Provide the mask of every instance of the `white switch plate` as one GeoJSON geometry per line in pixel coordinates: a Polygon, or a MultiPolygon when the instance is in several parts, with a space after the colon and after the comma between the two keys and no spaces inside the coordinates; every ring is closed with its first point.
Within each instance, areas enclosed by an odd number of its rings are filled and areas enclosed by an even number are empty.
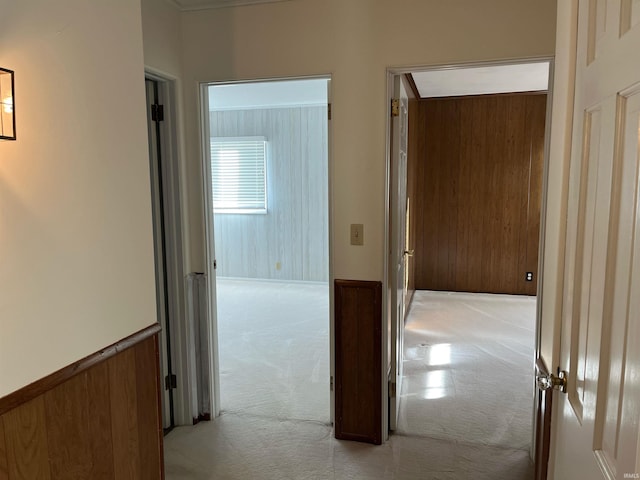
{"type": "Polygon", "coordinates": [[[364,243],[364,231],[363,224],[351,224],[350,234],[351,244],[352,245],[362,246],[364,243]]]}

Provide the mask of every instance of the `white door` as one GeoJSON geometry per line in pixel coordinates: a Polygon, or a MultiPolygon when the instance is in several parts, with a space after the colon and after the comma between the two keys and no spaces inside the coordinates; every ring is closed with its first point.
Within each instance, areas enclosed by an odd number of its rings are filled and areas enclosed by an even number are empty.
{"type": "Polygon", "coordinates": [[[638,209],[640,116],[640,0],[579,0],[575,103],[569,194],[561,354],[561,368],[568,371],[567,395],[556,395],[555,436],[552,445],[551,479],[572,480],[640,478],[639,434],[640,396],[640,277],[640,213],[638,209]]]}
{"type": "Polygon", "coordinates": [[[169,329],[169,314],[168,283],[165,218],[162,163],[161,133],[157,117],[152,116],[152,107],[158,105],[158,86],[157,81],[146,79],[145,83],[148,121],[147,120],[150,163],[150,175],[152,206],[155,268],[156,276],[156,296],[157,316],[161,329],[159,336],[159,349],[162,396],[162,419],[163,429],[174,427],[173,396],[171,385],[166,382],[172,374],[169,329]]]}
{"type": "Polygon", "coordinates": [[[209,385],[202,386],[208,389],[209,397],[212,401],[212,414],[217,418],[220,414],[220,379],[218,347],[217,300],[216,275],[217,263],[215,252],[215,244],[211,163],[211,135],[209,109],[209,89],[207,84],[201,84],[201,111],[203,166],[205,200],[204,204],[205,212],[206,263],[205,272],[207,277],[208,297],[207,305],[208,315],[207,349],[209,370],[212,374],[203,381],[209,380],[209,385]]]}
{"type": "Polygon", "coordinates": [[[400,75],[395,75],[394,80],[394,101],[398,103],[393,108],[391,155],[391,247],[389,263],[389,269],[391,273],[390,285],[391,293],[390,303],[391,307],[391,334],[390,405],[390,416],[389,429],[396,430],[397,422],[403,372],[403,341],[406,291],[407,286],[405,277],[406,263],[406,253],[407,163],[408,110],[408,97],[400,75]]]}

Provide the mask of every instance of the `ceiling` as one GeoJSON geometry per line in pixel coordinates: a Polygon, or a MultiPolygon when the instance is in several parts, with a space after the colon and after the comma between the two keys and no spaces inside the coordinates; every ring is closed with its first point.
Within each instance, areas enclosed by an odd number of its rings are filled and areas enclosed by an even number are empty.
{"type": "Polygon", "coordinates": [[[283,107],[327,105],[328,99],[328,79],[308,79],[238,83],[209,86],[210,111],[283,107]]]}
{"type": "Polygon", "coordinates": [[[198,10],[229,7],[264,3],[272,3],[284,1],[290,1],[288,0],[170,0],[173,4],[181,10],[198,10]]]}
{"type": "Polygon", "coordinates": [[[548,90],[549,62],[540,62],[481,67],[468,67],[412,72],[411,74],[421,98],[507,93],[543,91],[548,90]]]}

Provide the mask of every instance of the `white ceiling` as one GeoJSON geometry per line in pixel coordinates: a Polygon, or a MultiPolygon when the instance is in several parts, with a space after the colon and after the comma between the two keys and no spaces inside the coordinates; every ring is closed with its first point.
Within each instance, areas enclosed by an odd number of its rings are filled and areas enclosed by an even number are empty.
{"type": "Polygon", "coordinates": [[[284,1],[290,1],[288,0],[170,0],[175,6],[182,10],[198,10],[229,7],[235,6],[256,4],[265,3],[272,3],[284,1]]]}
{"type": "Polygon", "coordinates": [[[471,95],[538,91],[548,90],[549,62],[537,62],[533,63],[484,67],[469,67],[415,72],[411,72],[421,98],[471,95]]]}
{"type": "Polygon", "coordinates": [[[247,83],[240,83],[209,86],[209,102],[210,110],[230,110],[321,105],[326,105],[328,101],[328,79],[301,79],[299,80],[270,81],[247,83]]]}

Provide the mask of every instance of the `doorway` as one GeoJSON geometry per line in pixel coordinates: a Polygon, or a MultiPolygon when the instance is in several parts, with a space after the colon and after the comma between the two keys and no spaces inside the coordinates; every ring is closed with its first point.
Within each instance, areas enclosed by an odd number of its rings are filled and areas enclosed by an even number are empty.
{"type": "Polygon", "coordinates": [[[485,446],[514,445],[513,433],[519,431],[517,443],[527,463],[533,435],[530,423],[533,400],[533,362],[537,348],[538,317],[542,272],[538,270],[544,199],[550,96],[551,60],[546,59],[505,64],[453,66],[434,69],[395,70],[389,74],[389,95],[394,82],[404,81],[409,99],[407,198],[410,216],[406,237],[397,238],[399,202],[394,194],[398,170],[393,160],[395,152],[393,115],[390,124],[389,245],[407,245],[404,252],[391,248],[388,266],[389,291],[400,290],[400,279],[392,275],[391,267],[399,254],[404,253],[408,278],[408,316],[393,315],[395,308],[388,308],[392,346],[397,344],[397,369],[391,369],[390,386],[396,381],[396,400],[390,391],[388,424],[399,432],[461,441],[476,438],[485,446]],[[517,364],[524,374],[514,406],[528,400],[524,422],[521,413],[512,412],[514,423],[502,425],[500,432],[482,428],[482,422],[495,413],[496,399],[510,398],[507,394],[489,399],[487,405],[480,402],[482,388],[473,388],[485,365],[487,374],[497,371],[490,363],[498,358],[500,364],[517,364]],[[478,158],[486,146],[495,162],[487,163],[478,158]],[[455,403],[470,391],[469,404],[464,408],[455,403]],[[459,422],[466,412],[480,422],[459,422]],[[523,160],[519,167],[511,160],[519,155],[523,160]],[[455,363],[469,367],[454,373],[455,363]],[[423,150],[422,159],[416,162],[416,150],[423,150]],[[469,347],[485,354],[476,358],[469,347]],[[538,126],[532,127],[531,118],[538,117],[538,126]],[[494,199],[483,207],[482,197],[494,199]],[[505,181],[514,184],[499,192],[505,181]],[[511,251],[501,241],[515,246],[511,251]],[[399,373],[405,368],[404,383],[399,373]]]}
{"type": "Polygon", "coordinates": [[[214,362],[216,413],[260,416],[329,422],[331,417],[330,398],[331,352],[329,241],[329,166],[328,78],[309,78],[207,85],[203,87],[203,113],[208,223],[207,233],[211,268],[209,272],[214,323],[216,358],[214,362]]]}

